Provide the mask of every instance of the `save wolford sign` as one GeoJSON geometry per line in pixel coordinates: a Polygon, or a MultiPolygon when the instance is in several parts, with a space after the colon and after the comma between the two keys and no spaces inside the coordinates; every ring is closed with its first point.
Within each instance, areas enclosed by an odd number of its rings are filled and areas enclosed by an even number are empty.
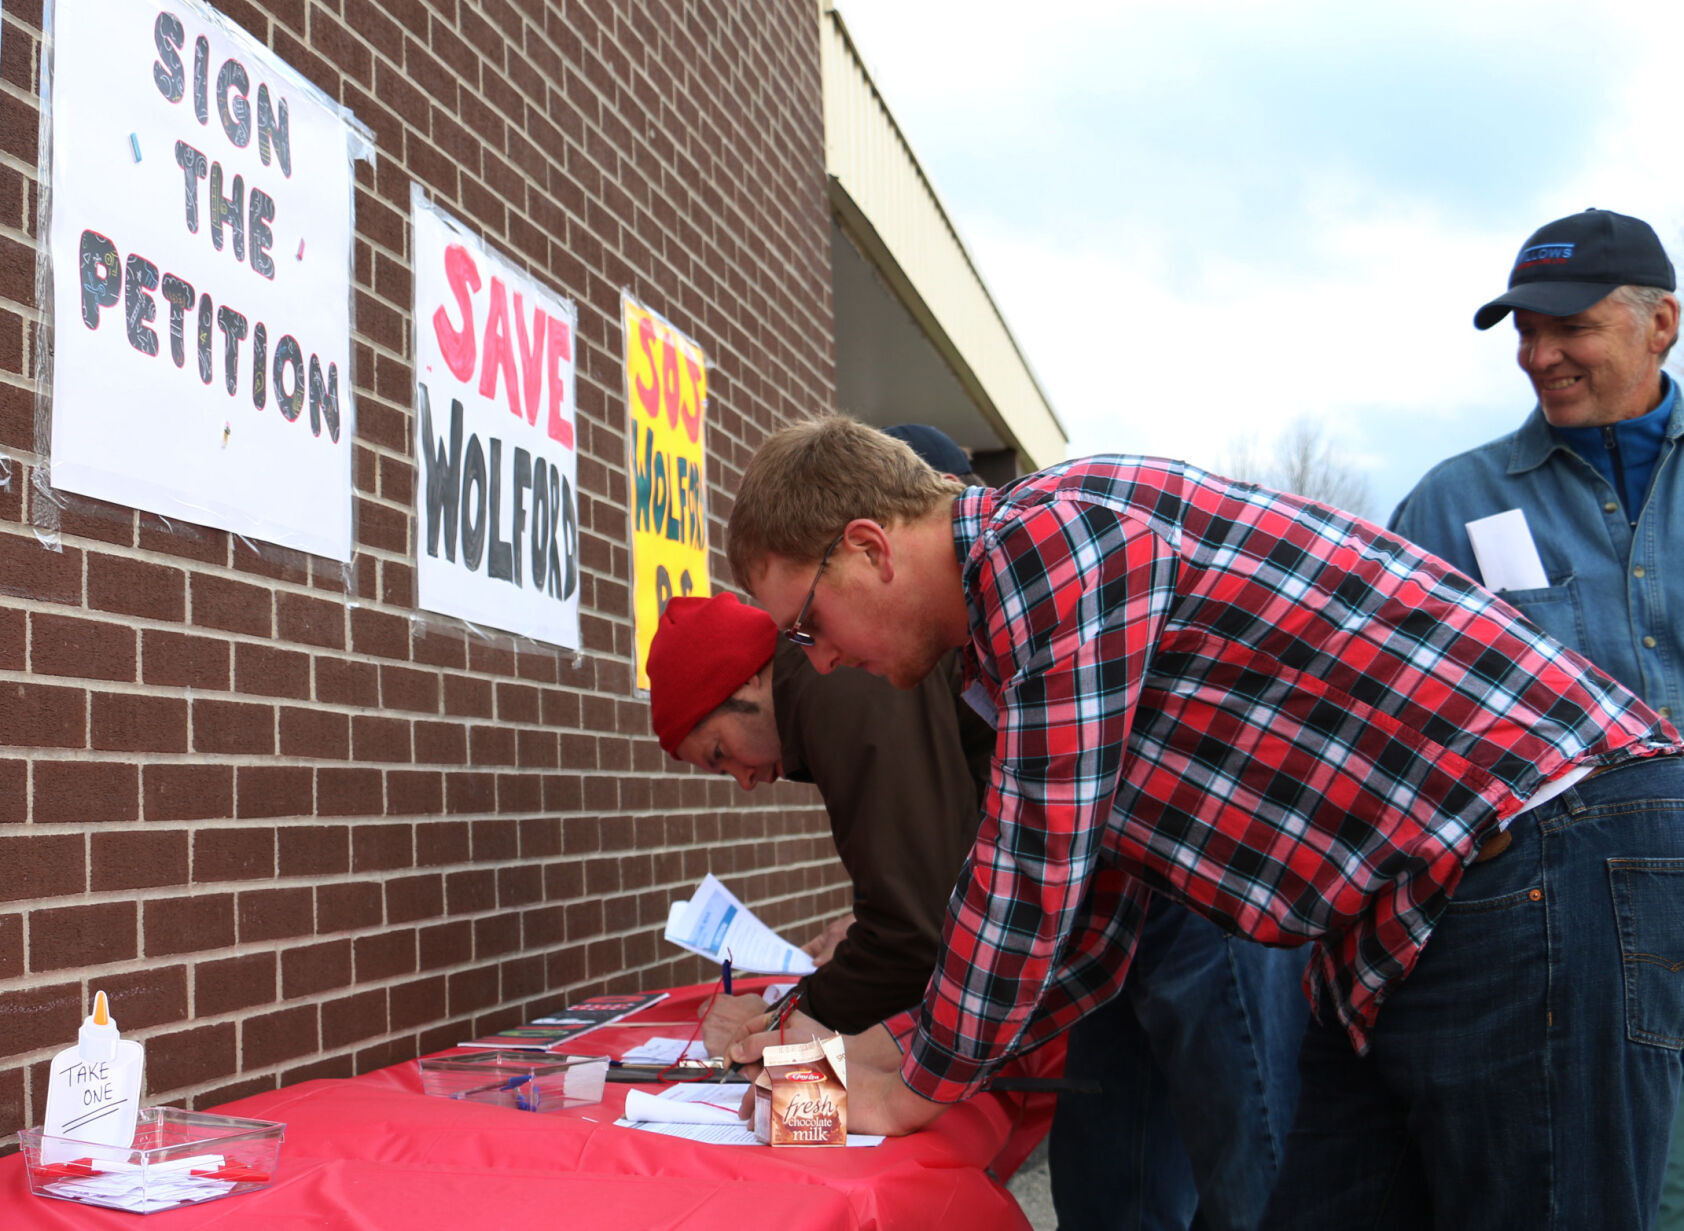
{"type": "Polygon", "coordinates": [[[576,309],[491,251],[456,221],[432,206],[418,187],[412,189],[415,276],[417,515],[417,600],[420,607],[570,648],[580,645],[575,397],[576,309]]]}

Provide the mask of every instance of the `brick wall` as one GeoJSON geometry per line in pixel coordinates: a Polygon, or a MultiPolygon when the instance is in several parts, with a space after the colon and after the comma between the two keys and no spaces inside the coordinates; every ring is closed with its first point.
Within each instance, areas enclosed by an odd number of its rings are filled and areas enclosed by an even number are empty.
{"type": "Polygon", "coordinates": [[[223,10],[373,128],[379,158],[357,168],[355,538],[351,596],[339,564],[67,495],[58,552],[33,534],[36,179],[41,0],[5,0],[0,49],[0,1150],[43,1116],[45,1060],[73,1038],[93,988],[107,989],[124,1032],[148,1044],[148,1101],[202,1106],[309,1077],[352,1075],[527,1019],[580,995],[708,978],[659,935],[669,902],[711,870],[794,936],[845,906],[846,890],[812,793],[786,784],[745,797],[726,780],[673,771],[648,733],[647,706],[633,695],[619,299],[623,286],[695,338],[710,355],[710,476],[715,546],[744,460],[771,427],[833,401],[834,381],[816,5],[800,0],[223,0],[223,10]],[[579,304],[579,455],[584,658],[506,635],[480,636],[415,608],[408,194],[412,177],[494,245],[579,304]]]}

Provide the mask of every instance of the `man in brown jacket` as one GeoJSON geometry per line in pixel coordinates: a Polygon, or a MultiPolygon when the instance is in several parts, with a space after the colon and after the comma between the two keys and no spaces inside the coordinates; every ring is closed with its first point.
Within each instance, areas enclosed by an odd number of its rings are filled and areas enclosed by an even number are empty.
{"type": "MultiPolygon", "coordinates": [[[[705,599],[674,597],[663,612],[648,657],[652,725],[666,752],[709,772],[730,774],[745,791],[780,778],[815,783],[825,803],[837,849],[854,887],[853,919],[830,958],[798,987],[801,1010],[832,1029],[850,1033],[920,1002],[938,950],[946,905],[979,823],[979,781],[985,783],[995,732],[956,696],[957,661],[905,693],[864,672],[842,671],[820,676],[797,648],[781,640],[770,618],[728,593],[705,599]]],[[[759,996],[719,1001],[704,1032],[711,1045],[722,1045],[740,1022],[765,1010],[759,996]]]]}

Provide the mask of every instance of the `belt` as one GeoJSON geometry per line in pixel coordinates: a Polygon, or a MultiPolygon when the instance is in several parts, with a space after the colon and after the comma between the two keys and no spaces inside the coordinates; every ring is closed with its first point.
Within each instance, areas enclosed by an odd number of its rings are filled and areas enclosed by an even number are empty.
{"type": "Polygon", "coordinates": [[[1512,844],[1513,837],[1511,827],[1513,820],[1523,813],[1546,802],[1566,790],[1617,766],[1613,765],[1598,765],[1581,774],[1570,770],[1545,784],[1524,807],[1515,813],[1501,828],[1490,831],[1482,842],[1473,862],[1477,864],[1499,856],[1512,844]]]}

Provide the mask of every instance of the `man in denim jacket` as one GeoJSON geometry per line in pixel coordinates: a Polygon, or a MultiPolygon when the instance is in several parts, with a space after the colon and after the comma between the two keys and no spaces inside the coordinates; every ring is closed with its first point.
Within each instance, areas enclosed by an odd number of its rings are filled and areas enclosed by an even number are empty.
{"type": "MultiPolygon", "coordinates": [[[[1594,208],[1548,224],[1526,239],[1511,273],[1508,292],[1477,310],[1474,325],[1487,330],[1512,312],[1518,333],[1518,364],[1531,381],[1538,402],[1518,431],[1437,464],[1396,508],[1389,526],[1498,592],[1544,631],[1586,656],[1677,726],[1684,720],[1684,456],[1684,409],[1676,382],[1661,369],[1680,328],[1673,267],[1652,227],[1638,219],[1594,208]],[[1519,509],[1543,573],[1510,588],[1503,575],[1526,551],[1475,548],[1469,522],[1519,509]]],[[[1661,1226],[1684,1229],[1684,1113],[1675,1120],[1661,1226]]]]}

